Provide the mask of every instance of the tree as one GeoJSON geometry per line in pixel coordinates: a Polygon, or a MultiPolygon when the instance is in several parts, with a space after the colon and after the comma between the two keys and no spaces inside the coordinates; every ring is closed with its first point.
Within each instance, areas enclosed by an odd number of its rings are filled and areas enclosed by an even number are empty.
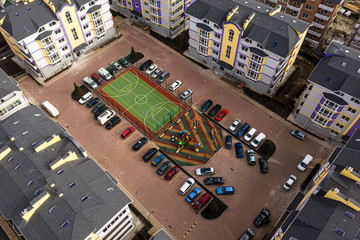
{"type": "Polygon", "coordinates": [[[83,91],[79,86],[78,87],[74,81],[74,92],[75,96],[80,98],[83,94],[83,91]]]}
{"type": "Polygon", "coordinates": [[[131,47],[131,51],[130,56],[133,61],[137,60],[136,59],[137,54],[136,53],[133,47],[131,47]]]}
{"type": "Polygon", "coordinates": [[[217,202],[216,201],[212,201],[209,205],[209,208],[210,212],[214,214],[214,213],[218,213],[219,211],[219,206],[217,202]]]}

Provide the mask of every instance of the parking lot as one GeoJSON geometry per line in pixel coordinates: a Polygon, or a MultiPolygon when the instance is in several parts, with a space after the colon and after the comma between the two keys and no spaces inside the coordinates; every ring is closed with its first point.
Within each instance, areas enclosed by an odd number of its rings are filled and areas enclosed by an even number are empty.
{"type": "MultiPolygon", "coordinates": [[[[307,153],[315,157],[311,166],[326,158],[331,153],[328,149],[309,139],[303,142],[289,135],[291,128],[273,116],[253,105],[221,84],[191,61],[179,56],[136,30],[127,24],[123,23],[118,26],[123,34],[122,38],[93,53],[85,59],[75,63],[65,72],[55,77],[45,87],[41,87],[29,78],[23,80],[20,86],[35,104],[48,99],[61,112],[57,120],[70,134],[74,136],[93,158],[113,175],[119,182],[150,214],[145,213],[145,217],[152,221],[155,217],[175,239],[182,239],[186,231],[197,221],[195,228],[187,235],[187,239],[236,239],[250,226],[260,239],[270,228],[257,228],[251,223],[263,207],[269,208],[274,215],[269,219],[275,222],[289,202],[310,170],[302,175],[295,167],[307,153]],[[234,147],[230,150],[224,148],[216,154],[207,166],[214,167],[217,175],[225,178],[225,185],[235,186],[235,195],[219,197],[229,206],[228,211],[220,218],[214,221],[207,221],[197,214],[177,191],[187,178],[186,174],[180,172],[170,181],[166,181],[156,173],[155,168],[151,166],[151,161],[144,163],[141,159],[144,153],[155,145],[148,143],[139,151],[135,152],[131,150],[132,145],[144,135],[137,131],[124,140],[119,137],[122,132],[131,125],[124,119],[111,130],[107,130],[93,119],[90,109],[72,100],[70,96],[74,88],[73,82],[82,85],[82,79],[113,61],[128,54],[132,46],[137,51],[146,55],[140,63],[150,58],[161,68],[170,72],[168,84],[180,79],[183,83],[180,88],[180,92],[190,88],[193,92],[192,100],[194,107],[198,108],[209,98],[228,110],[229,114],[220,123],[227,127],[237,118],[244,122],[248,122],[260,132],[264,132],[277,146],[276,152],[269,161],[269,173],[265,174],[260,173],[258,162],[255,166],[248,165],[246,158],[236,159],[234,147]],[[282,184],[290,174],[295,174],[300,179],[291,192],[287,193],[282,188],[282,184]]],[[[186,170],[194,175],[196,167],[185,167],[186,170]]],[[[204,175],[195,178],[203,183],[204,175]]],[[[213,193],[217,186],[208,187],[213,193]]],[[[244,152],[249,148],[244,145],[244,152]]]]}

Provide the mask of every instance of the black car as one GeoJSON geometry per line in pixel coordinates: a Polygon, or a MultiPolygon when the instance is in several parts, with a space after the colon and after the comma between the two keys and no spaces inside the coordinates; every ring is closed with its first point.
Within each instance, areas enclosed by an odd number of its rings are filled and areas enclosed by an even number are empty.
{"type": "Polygon", "coordinates": [[[209,111],[208,115],[211,117],[214,117],[220,110],[221,109],[221,105],[217,104],[209,111]]]}
{"type": "Polygon", "coordinates": [[[236,136],[240,138],[241,137],[243,136],[245,132],[247,132],[250,127],[250,123],[249,125],[246,121],[236,132],[236,136]]]}
{"type": "Polygon", "coordinates": [[[209,99],[210,100],[208,100],[201,106],[200,111],[203,112],[207,111],[212,105],[213,103],[213,101],[209,99]]]}
{"type": "Polygon", "coordinates": [[[110,130],[111,129],[117,124],[120,123],[121,120],[119,116],[116,116],[111,119],[109,121],[106,125],[106,128],[110,130]]]}
{"type": "Polygon", "coordinates": [[[226,141],[225,145],[226,149],[231,149],[232,147],[232,136],[231,135],[227,135],[226,137],[226,141]]]}
{"type": "Polygon", "coordinates": [[[86,105],[89,109],[90,108],[100,101],[100,98],[96,97],[96,98],[91,99],[86,105]]]}
{"type": "Polygon", "coordinates": [[[249,240],[254,239],[252,238],[256,235],[255,234],[249,227],[242,235],[239,239],[240,240],[249,240]]]}
{"type": "Polygon", "coordinates": [[[268,165],[267,161],[264,157],[260,157],[259,159],[260,165],[260,169],[262,173],[267,173],[268,171],[268,165]]]}
{"type": "Polygon", "coordinates": [[[204,183],[206,185],[220,185],[224,184],[224,178],[222,177],[208,177],[210,178],[205,178],[204,183]]]}
{"type": "Polygon", "coordinates": [[[264,208],[255,219],[254,221],[254,225],[257,227],[259,227],[265,223],[269,222],[270,212],[270,210],[266,208],[264,208]]]}
{"type": "Polygon", "coordinates": [[[164,162],[157,170],[157,173],[160,175],[162,175],[170,168],[171,164],[171,162],[169,161],[164,162]]]}
{"type": "Polygon", "coordinates": [[[121,57],[118,61],[119,64],[126,68],[127,68],[131,65],[130,64],[126,59],[122,58],[121,57]]]}
{"type": "Polygon", "coordinates": [[[142,138],[133,145],[132,148],[134,151],[138,151],[143,145],[147,143],[148,139],[145,137],[142,138]]]}
{"type": "Polygon", "coordinates": [[[143,161],[146,162],[152,158],[157,152],[158,150],[155,148],[150,148],[152,149],[148,150],[148,152],[146,152],[142,158],[143,161]]]}
{"type": "Polygon", "coordinates": [[[93,114],[96,114],[101,108],[105,107],[105,103],[104,102],[100,102],[96,104],[91,111],[92,111],[93,114]]]}
{"type": "Polygon", "coordinates": [[[98,111],[97,111],[95,115],[94,113],[94,119],[96,119],[104,112],[109,109],[108,107],[104,107],[102,108],[98,111]]]}
{"type": "Polygon", "coordinates": [[[139,69],[142,71],[146,69],[151,65],[153,64],[153,61],[149,59],[150,60],[145,61],[140,67],[139,69]]]}

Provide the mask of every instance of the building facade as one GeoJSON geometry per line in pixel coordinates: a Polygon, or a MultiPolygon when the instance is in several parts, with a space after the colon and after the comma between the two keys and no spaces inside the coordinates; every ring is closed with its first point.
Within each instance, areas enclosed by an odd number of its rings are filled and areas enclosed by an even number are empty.
{"type": "Polygon", "coordinates": [[[270,6],[274,8],[281,7],[281,11],[295,17],[312,25],[309,30],[305,39],[308,45],[312,47],[317,47],[321,39],[326,33],[335,18],[338,11],[343,1],[344,0],[314,0],[310,1],[302,0],[256,0],[270,6]]]}
{"type": "Polygon", "coordinates": [[[93,48],[102,44],[115,36],[115,31],[108,1],[104,0],[31,0],[29,1],[23,1],[0,10],[0,31],[21,64],[36,78],[41,80],[45,80],[71,66],[73,61],[81,57],[83,53],[87,52],[93,48]]]}
{"type": "Polygon", "coordinates": [[[317,65],[309,77],[309,86],[303,93],[298,101],[298,105],[294,113],[294,118],[297,123],[314,132],[327,138],[338,140],[351,136],[356,129],[360,127],[360,51],[356,50],[333,41],[325,51],[326,55],[317,65]]]}
{"type": "Polygon", "coordinates": [[[152,30],[165,37],[173,37],[182,31],[188,28],[189,22],[189,17],[185,13],[187,7],[196,0],[193,0],[125,0],[112,0],[112,8],[123,15],[137,19],[150,26],[152,30]]]}
{"type": "Polygon", "coordinates": [[[210,0],[208,1],[198,0],[194,3],[185,12],[190,15],[189,40],[189,45],[188,52],[190,56],[203,63],[215,69],[219,74],[231,76],[255,90],[264,94],[269,94],[283,81],[284,77],[289,71],[295,60],[310,25],[285,14],[280,13],[280,8],[275,10],[270,7],[261,4],[255,1],[249,0],[234,1],[226,0],[210,0]]]}

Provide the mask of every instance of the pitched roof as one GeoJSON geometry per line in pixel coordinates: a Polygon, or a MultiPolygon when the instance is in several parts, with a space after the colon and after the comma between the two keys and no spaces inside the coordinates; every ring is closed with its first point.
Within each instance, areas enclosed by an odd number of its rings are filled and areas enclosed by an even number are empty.
{"type": "Polygon", "coordinates": [[[11,78],[0,68],[0,99],[15,91],[21,91],[17,85],[17,82],[11,78]]]}

